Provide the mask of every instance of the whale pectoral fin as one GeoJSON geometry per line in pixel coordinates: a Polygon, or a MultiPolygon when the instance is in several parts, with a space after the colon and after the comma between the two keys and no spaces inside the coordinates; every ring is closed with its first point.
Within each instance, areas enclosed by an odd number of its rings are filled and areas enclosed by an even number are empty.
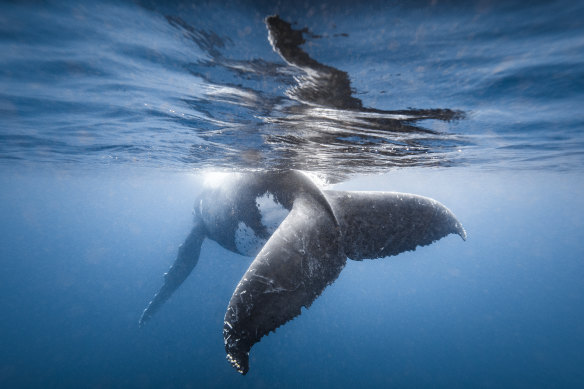
{"type": "Polygon", "coordinates": [[[176,260],[164,276],[164,284],[156,294],[143,313],[139,321],[139,325],[143,326],[145,322],[149,320],[170,297],[188,276],[196,265],[199,258],[201,245],[205,237],[205,233],[203,225],[201,221],[195,221],[195,225],[187,237],[185,241],[179,248],[176,260]]]}
{"type": "Polygon", "coordinates": [[[354,260],[381,258],[412,250],[419,246],[428,245],[452,233],[459,234],[465,241],[466,233],[461,224],[452,212],[443,205],[432,199],[410,194],[390,192],[356,192],[326,191],[325,193],[334,210],[342,230],[344,248],[348,257],[354,260]]]}
{"type": "Polygon", "coordinates": [[[230,300],[225,317],[223,334],[228,361],[241,373],[245,374],[248,369],[249,351],[262,337],[300,314],[302,306],[309,307],[325,288],[336,279],[347,261],[340,244],[340,234],[332,214],[314,199],[304,197],[295,200],[291,212],[260,251],[239,283],[230,300]]]}

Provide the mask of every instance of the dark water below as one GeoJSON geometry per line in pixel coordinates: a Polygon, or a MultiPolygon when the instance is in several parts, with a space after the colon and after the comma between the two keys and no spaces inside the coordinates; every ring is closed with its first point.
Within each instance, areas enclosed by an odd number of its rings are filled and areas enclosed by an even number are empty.
{"type": "Polygon", "coordinates": [[[0,387],[582,387],[584,358],[584,199],[584,5],[580,2],[369,2],[151,2],[28,2],[0,3],[0,333],[0,387]],[[349,263],[337,281],[302,315],[262,340],[252,350],[249,375],[241,377],[226,363],[221,330],[227,301],[251,260],[231,253],[208,240],[195,271],[149,326],[138,330],[137,321],[190,228],[192,203],[207,170],[245,171],[294,168],[314,172],[324,183],[343,190],[395,190],[433,197],[451,208],[470,234],[467,243],[451,236],[429,246],[388,259],[349,263]],[[267,15],[280,15],[266,24],[267,15]]]}

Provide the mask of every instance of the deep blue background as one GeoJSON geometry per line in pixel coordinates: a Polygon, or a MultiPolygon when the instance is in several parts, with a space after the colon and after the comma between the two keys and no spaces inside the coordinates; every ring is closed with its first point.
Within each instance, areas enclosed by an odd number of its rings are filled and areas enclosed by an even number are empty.
{"type": "Polygon", "coordinates": [[[141,312],[159,285],[190,225],[190,211],[200,180],[190,175],[162,175],[144,171],[100,174],[95,177],[50,172],[2,175],[0,249],[3,269],[1,273],[0,379],[4,386],[169,387],[231,386],[252,387],[310,387],[395,386],[489,387],[580,386],[584,381],[582,370],[584,339],[584,268],[582,176],[578,174],[468,172],[464,170],[417,170],[396,172],[373,178],[364,177],[339,185],[341,189],[396,190],[432,196],[453,209],[470,234],[467,243],[452,235],[432,245],[394,258],[349,263],[337,281],[303,314],[264,339],[252,349],[249,375],[241,377],[225,361],[221,331],[224,312],[231,293],[250,261],[206,240],[197,269],[155,319],[141,330],[136,325],[141,312]]]}

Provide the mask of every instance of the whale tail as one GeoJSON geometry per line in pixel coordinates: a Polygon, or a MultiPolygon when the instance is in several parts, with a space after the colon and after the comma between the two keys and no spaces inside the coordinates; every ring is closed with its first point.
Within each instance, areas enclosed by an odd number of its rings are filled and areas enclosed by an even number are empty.
{"type": "Polygon", "coordinates": [[[303,196],[296,200],[291,211],[254,260],[241,280],[231,298],[225,317],[223,334],[228,361],[242,374],[246,374],[249,368],[249,354],[251,347],[267,334],[300,314],[302,307],[309,307],[328,285],[334,282],[343,268],[348,257],[354,260],[386,257],[427,245],[451,233],[457,233],[465,240],[466,233],[452,212],[436,201],[425,197],[398,193],[348,192],[324,191],[328,207],[309,196],[303,196]]]}
{"type": "Polygon", "coordinates": [[[141,327],[151,318],[179,287],[189,275],[198,262],[201,246],[206,234],[204,228],[203,223],[199,220],[195,220],[195,224],[185,241],[179,248],[176,260],[164,276],[164,283],[142,314],[138,324],[141,327]]]}
{"type": "Polygon", "coordinates": [[[343,248],[348,258],[355,260],[382,258],[395,255],[407,251],[414,251],[416,247],[428,245],[450,234],[457,234],[466,241],[466,232],[454,214],[447,208],[437,201],[430,198],[410,194],[393,192],[359,192],[325,191],[326,196],[334,210],[342,231],[343,248]]]}

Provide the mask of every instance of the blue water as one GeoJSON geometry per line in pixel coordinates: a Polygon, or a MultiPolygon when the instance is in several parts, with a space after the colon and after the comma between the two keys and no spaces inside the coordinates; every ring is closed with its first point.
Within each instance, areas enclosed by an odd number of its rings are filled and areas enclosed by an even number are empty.
{"type": "Polygon", "coordinates": [[[312,2],[304,4],[241,1],[156,3],[146,2],[3,2],[0,10],[0,387],[10,387],[573,387],[584,387],[584,198],[584,6],[579,2],[367,2],[312,2]],[[137,322],[190,228],[193,202],[207,170],[245,171],[291,168],[313,172],[329,187],[347,190],[394,190],[433,197],[452,209],[469,233],[466,243],[451,235],[430,246],[390,258],[348,263],[338,279],[303,313],[252,348],[249,375],[241,376],[226,362],[222,335],[223,315],[234,288],[251,261],[206,240],[197,269],[149,325],[139,330],[137,322]],[[351,82],[344,90],[311,82],[308,70],[277,53],[269,42],[265,16],[278,14],[305,38],[299,47],[320,70],[333,71],[351,82]]]}

